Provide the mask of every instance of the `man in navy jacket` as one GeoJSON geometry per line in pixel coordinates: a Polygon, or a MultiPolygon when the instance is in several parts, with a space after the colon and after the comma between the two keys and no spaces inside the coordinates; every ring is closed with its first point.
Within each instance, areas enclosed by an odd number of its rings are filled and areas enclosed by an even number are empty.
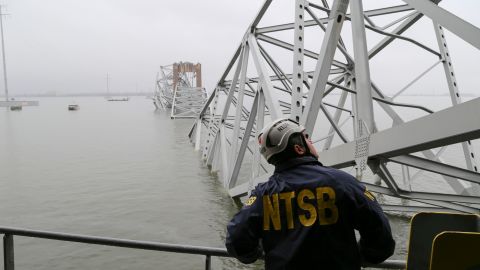
{"type": "Polygon", "coordinates": [[[360,269],[362,262],[381,263],[393,254],[395,245],[388,220],[373,195],[358,181],[352,176],[342,171],[322,166],[318,159],[317,152],[301,126],[289,119],[279,119],[264,128],[259,136],[260,151],[267,161],[275,166],[274,173],[267,182],[257,185],[241,210],[233,218],[227,226],[226,246],[229,253],[244,263],[251,263],[264,254],[266,269],[360,269]],[[357,244],[355,230],[359,230],[360,238],[357,244]]]}

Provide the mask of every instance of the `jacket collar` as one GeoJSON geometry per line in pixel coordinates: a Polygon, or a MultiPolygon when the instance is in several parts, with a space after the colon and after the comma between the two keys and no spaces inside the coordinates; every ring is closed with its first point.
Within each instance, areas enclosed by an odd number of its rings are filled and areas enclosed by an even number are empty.
{"type": "Polygon", "coordinates": [[[286,160],[276,165],[274,173],[282,172],[282,171],[304,164],[317,164],[321,166],[324,166],[314,157],[309,155],[307,156],[298,157],[286,160]]]}

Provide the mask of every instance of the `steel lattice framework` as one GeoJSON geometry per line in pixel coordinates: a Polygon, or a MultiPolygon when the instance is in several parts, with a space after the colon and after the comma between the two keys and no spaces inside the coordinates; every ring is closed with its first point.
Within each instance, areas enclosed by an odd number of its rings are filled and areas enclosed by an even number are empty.
{"type": "Polygon", "coordinates": [[[273,168],[260,156],[256,142],[256,135],[268,121],[282,117],[288,117],[305,125],[307,134],[311,134],[323,164],[345,170],[353,174],[371,190],[381,195],[384,210],[401,211],[443,210],[478,213],[480,205],[479,190],[480,176],[473,145],[480,136],[480,97],[462,103],[458,84],[446,38],[446,33],[455,35],[477,50],[480,50],[480,29],[439,6],[440,0],[404,0],[399,5],[363,10],[367,1],[356,0],[312,1],[300,0],[290,1],[295,15],[293,22],[259,27],[273,0],[267,0],[249,27],[235,53],[191,130],[189,135],[208,166],[217,171],[224,186],[233,198],[245,196],[257,183],[267,180],[273,168]],[[450,98],[450,105],[436,110],[429,108],[432,104],[400,102],[405,92],[434,71],[435,85],[442,85],[450,98]],[[420,62],[427,62],[427,68],[412,75],[385,72],[383,67],[401,65],[394,62],[406,57],[413,58],[417,64],[407,67],[407,71],[424,66],[420,62]],[[392,94],[377,83],[377,79],[397,80],[399,76],[406,80],[404,87],[392,94]],[[429,44],[413,34],[416,25],[427,25],[433,41],[429,44]],[[461,155],[459,163],[443,153],[456,148],[461,155]],[[310,49],[307,39],[318,40],[318,48],[310,49]],[[393,60],[386,57],[390,48],[395,48],[393,60]],[[373,61],[380,63],[381,69],[372,70],[373,61]],[[409,52],[419,52],[418,57],[409,52]]]}
{"type": "Polygon", "coordinates": [[[155,107],[166,110],[171,107],[171,118],[196,118],[204,106],[207,97],[205,89],[202,87],[201,74],[201,66],[199,63],[195,64],[187,62],[181,62],[170,65],[160,67],[160,72],[157,76],[155,94],[153,98],[155,107]]]}

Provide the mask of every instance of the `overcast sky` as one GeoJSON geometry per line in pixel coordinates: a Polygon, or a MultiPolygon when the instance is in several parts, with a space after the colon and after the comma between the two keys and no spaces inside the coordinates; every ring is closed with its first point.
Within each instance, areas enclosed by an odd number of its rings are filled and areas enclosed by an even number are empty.
{"type": "MultiPolygon", "coordinates": [[[[4,11],[9,14],[4,20],[8,77],[10,94],[31,93],[41,93],[52,91],[69,93],[78,92],[104,92],[106,88],[106,74],[110,73],[110,92],[141,91],[152,91],[159,66],[181,61],[200,62],[202,65],[203,81],[209,92],[219,78],[240,42],[243,35],[262,4],[263,0],[109,0],[2,0],[4,11]]],[[[459,6],[458,0],[444,0],[444,7],[459,13],[476,26],[480,25],[478,15],[480,8],[480,1],[476,0],[463,1],[459,6]]],[[[292,20],[293,10],[282,5],[275,18],[288,22],[292,20]]],[[[1,88],[3,93],[3,80],[1,88]]]]}
{"type": "Polygon", "coordinates": [[[10,92],[15,93],[55,91],[64,92],[100,92],[106,89],[106,74],[109,72],[111,91],[153,90],[155,77],[160,65],[167,65],[179,61],[200,62],[203,66],[204,79],[208,88],[214,85],[239,43],[243,34],[263,1],[259,0],[214,0],[198,1],[176,0],[172,1],[144,0],[2,0],[8,15],[4,21],[8,75],[10,92]]]}

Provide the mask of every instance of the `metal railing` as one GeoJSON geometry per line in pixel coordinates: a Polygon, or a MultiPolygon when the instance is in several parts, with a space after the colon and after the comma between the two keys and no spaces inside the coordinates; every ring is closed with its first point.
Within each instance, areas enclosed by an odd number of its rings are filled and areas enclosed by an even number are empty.
{"type": "MultiPolygon", "coordinates": [[[[224,248],[217,248],[198,246],[182,245],[162,243],[146,241],[140,241],[124,239],[103,237],[84,235],[45,231],[33,230],[21,228],[7,227],[0,227],[0,234],[4,234],[3,240],[4,262],[4,270],[14,270],[15,263],[14,258],[14,246],[13,235],[20,236],[55,240],[109,246],[149,250],[187,254],[206,255],[205,264],[205,269],[211,270],[211,256],[224,257],[231,257],[224,248]]],[[[405,269],[406,265],[405,261],[394,260],[390,260],[383,263],[374,265],[364,265],[369,267],[389,269],[405,269]]]]}

